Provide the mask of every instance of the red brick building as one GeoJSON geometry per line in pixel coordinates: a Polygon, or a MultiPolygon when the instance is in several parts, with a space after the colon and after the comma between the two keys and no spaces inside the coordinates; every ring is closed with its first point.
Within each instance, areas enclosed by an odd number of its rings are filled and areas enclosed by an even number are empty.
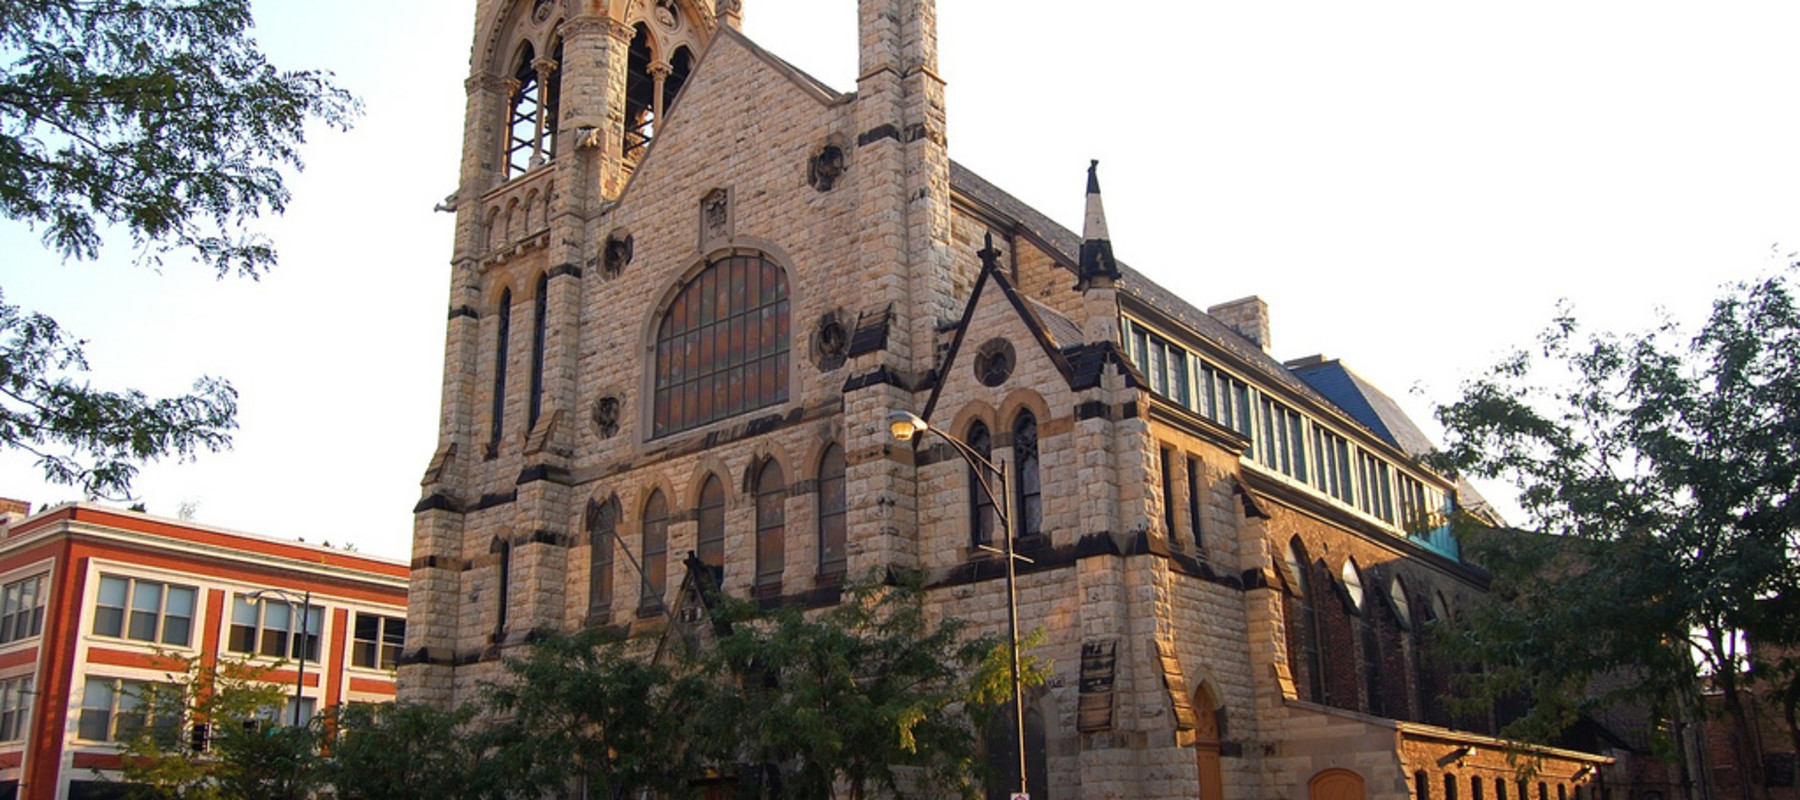
{"type": "MultiPolygon", "coordinates": [[[[214,662],[221,658],[244,658],[280,665],[269,677],[290,687],[301,682],[300,716],[345,703],[387,701],[395,695],[394,668],[403,639],[408,569],[403,563],[333,548],[279,540],[84,503],[56,506],[32,516],[24,503],[0,501],[0,799],[75,800],[105,792],[108,771],[118,766],[117,745],[143,717],[134,690],[146,682],[167,681],[172,656],[214,662]],[[294,670],[295,656],[304,655],[303,670],[294,670]]],[[[291,720],[292,707],[278,710],[291,720]]]]}

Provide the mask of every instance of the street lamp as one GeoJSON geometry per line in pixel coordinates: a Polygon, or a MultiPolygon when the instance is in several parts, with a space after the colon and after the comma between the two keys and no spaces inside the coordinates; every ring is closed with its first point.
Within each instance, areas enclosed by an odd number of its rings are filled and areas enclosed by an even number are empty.
{"type": "Polygon", "coordinates": [[[1010,510],[1007,471],[1004,463],[989,459],[955,436],[932,427],[922,418],[907,411],[895,409],[888,414],[889,431],[897,441],[908,442],[921,433],[933,433],[951,445],[976,475],[978,484],[993,504],[1000,530],[1002,546],[997,548],[982,544],[981,549],[1001,555],[1005,561],[1006,590],[1008,603],[1008,626],[1015,746],[1018,759],[1018,796],[1028,796],[1021,678],[1015,562],[1031,560],[1015,553],[1014,533],[1010,510]],[[990,484],[990,473],[996,480],[990,484]]]}
{"type": "Polygon", "coordinates": [[[303,692],[308,631],[311,608],[310,590],[305,591],[298,601],[290,591],[270,588],[253,591],[245,595],[246,598],[260,602],[264,601],[266,597],[273,596],[293,606],[297,606],[299,611],[297,623],[298,645],[295,649],[298,666],[293,703],[293,726],[300,726],[301,703],[303,692]]]}

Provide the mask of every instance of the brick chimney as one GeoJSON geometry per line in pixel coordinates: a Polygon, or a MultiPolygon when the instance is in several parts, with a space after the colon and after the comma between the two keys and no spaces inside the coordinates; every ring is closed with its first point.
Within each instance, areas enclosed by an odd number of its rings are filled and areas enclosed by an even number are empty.
{"type": "Polygon", "coordinates": [[[1212,306],[1206,312],[1267,353],[1271,351],[1271,337],[1268,304],[1255,295],[1212,306]]]}

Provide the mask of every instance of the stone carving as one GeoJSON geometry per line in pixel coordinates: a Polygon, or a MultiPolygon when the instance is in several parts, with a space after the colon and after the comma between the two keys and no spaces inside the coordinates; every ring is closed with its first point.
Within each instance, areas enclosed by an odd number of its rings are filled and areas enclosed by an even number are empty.
{"type": "Polygon", "coordinates": [[[730,195],[728,189],[721,188],[710,191],[701,201],[701,238],[704,250],[729,241],[731,233],[730,195]]]}
{"type": "Polygon", "coordinates": [[[547,21],[553,14],[555,5],[554,0],[535,0],[533,9],[531,13],[531,17],[534,23],[541,24],[547,21]]]}
{"type": "Polygon", "coordinates": [[[618,276],[633,258],[634,238],[628,234],[614,233],[608,237],[603,248],[602,264],[603,276],[609,279],[618,276]]]}
{"type": "Polygon", "coordinates": [[[840,313],[834,311],[826,314],[820,319],[814,338],[814,349],[816,363],[822,371],[830,371],[843,365],[848,351],[849,333],[840,313]]]}
{"type": "Polygon", "coordinates": [[[652,11],[653,17],[660,26],[669,30],[676,30],[680,25],[681,17],[674,0],[657,0],[652,11]]]}
{"type": "Polygon", "coordinates": [[[616,396],[605,396],[596,401],[592,416],[597,431],[602,439],[610,439],[618,433],[621,402],[616,396]]]}
{"type": "Polygon", "coordinates": [[[836,181],[846,170],[846,161],[843,149],[835,145],[827,145],[810,159],[808,174],[808,184],[821,192],[830,191],[834,186],[836,181]]]}

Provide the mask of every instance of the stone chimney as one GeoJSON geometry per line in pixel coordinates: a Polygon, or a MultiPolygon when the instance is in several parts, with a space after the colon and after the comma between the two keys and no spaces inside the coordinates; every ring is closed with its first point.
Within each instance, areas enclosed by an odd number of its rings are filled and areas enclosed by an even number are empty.
{"type": "Polygon", "coordinates": [[[1271,352],[1271,337],[1268,304],[1255,295],[1212,306],[1206,312],[1239,334],[1266,353],[1271,352]]]}
{"type": "Polygon", "coordinates": [[[12,526],[30,515],[31,507],[29,503],[8,498],[0,498],[0,539],[8,535],[12,526]]]}

